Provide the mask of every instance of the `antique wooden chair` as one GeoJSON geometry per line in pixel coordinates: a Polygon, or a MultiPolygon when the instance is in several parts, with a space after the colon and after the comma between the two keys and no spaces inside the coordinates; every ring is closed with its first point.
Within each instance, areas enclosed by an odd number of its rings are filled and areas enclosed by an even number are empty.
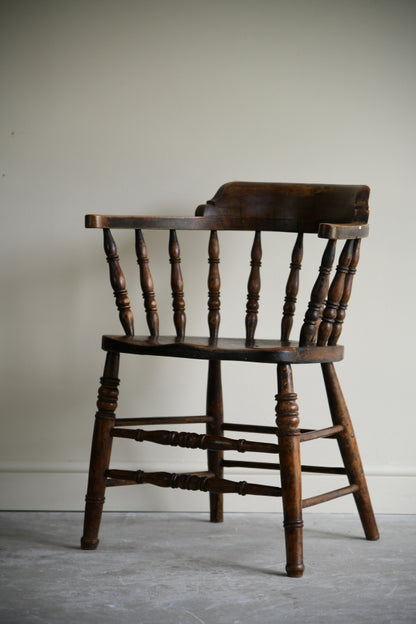
{"type": "Polygon", "coordinates": [[[146,483],[158,486],[210,492],[210,520],[215,523],[223,521],[223,493],[282,497],[287,560],[286,571],[289,576],[301,577],[304,569],[302,553],[302,509],[344,495],[353,494],[367,540],[376,540],[379,536],[350,418],[333,364],[343,358],[343,347],[338,345],[359,257],[361,238],[368,236],[368,186],[355,186],[232,182],[221,187],[212,200],[198,207],[194,217],[114,216],[87,215],[85,227],[102,229],[112,288],[125,335],[104,335],[101,347],[108,353],[99,390],[92,446],[82,548],[95,549],[98,544],[98,535],[106,487],[146,483]],[[203,359],[208,361],[206,414],[202,416],[116,418],[119,353],[203,359]],[[245,361],[277,364],[276,427],[223,422],[221,360],[245,361]],[[219,336],[220,316],[219,230],[254,231],[245,320],[246,334],[244,338],[227,338],[219,336]],[[261,231],[297,233],[292,255],[281,324],[281,339],[254,339],[260,304],[261,231]],[[186,336],[184,290],[177,230],[205,230],[209,232],[208,253],[208,336],[195,338],[186,336]],[[209,471],[183,474],[109,469],[113,438],[128,438],[136,441],[207,450],[209,471]],[[321,365],[333,426],[312,430],[299,428],[297,397],[294,391],[291,364],[316,363],[321,365]],[[169,250],[175,335],[159,336],[159,320],[147,249],[143,235],[145,229],[169,230],[169,250]],[[135,336],[132,313],[124,276],[111,229],[135,229],[135,245],[149,336],[135,336]],[[316,234],[327,241],[316,281],[313,286],[298,341],[289,340],[297,300],[304,234],[316,234]],[[300,458],[300,443],[324,437],[337,439],[344,467],[302,466],[300,458]],[[301,499],[301,471],[347,475],[349,485],[314,497],[301,499]],[[243,467],[280,470],[281,487],[224,480],[224,467],[243,467]],[[224,460],[224,451],[269,453],[275,456],[272,463],[224,460]],[[202,434],[164,430],[145,430],[145,425],[206,423],[206,433],[202,434]],[[223,434],[229,430],[277,435],[276,443],[234,439],[223,434]],[[338,239],[344,240],[334,276],[330,279],[338,239]]]}

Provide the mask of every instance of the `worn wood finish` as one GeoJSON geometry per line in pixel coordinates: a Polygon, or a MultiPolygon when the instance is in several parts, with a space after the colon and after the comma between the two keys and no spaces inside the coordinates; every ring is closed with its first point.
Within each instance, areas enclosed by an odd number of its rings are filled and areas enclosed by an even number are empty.
{"type": "Polygon", "coordinates": [[[346,314],[346,312],[351,294],[353,282],[359,260],[361,240],[356,238],[353,245],[352,256],[348,269],[347,275],[345,276],[343,292],[335,320],[333,325],[331,334],[328,340],[328,345],[334,345],[338,342],[342,329],[346,314]]]}
{"type": "Polygon", "coordinates": [[[294,391],[291,367],[289,364],[279,364],[277,369],[278,387],[276,414],[277,431],[280,460],[281,480],[287,562],[286,569],[288,576],[299,577],[303,575],[304,568],[303,561],[303,543],[302,532],[303,528],[302,509],[301,467],[300,452],[299,413],[297,403],[297,396],[294,391]]]}
{"type": "Polygon", "coordinates": [[[322,321],[319,327],[317,339],[318,346],[325,346],[332,333],[334,323],[337,317],[338,310],[343,293],[345,280],[352,259],[352,255],[354,240],[347,240],[340,255],[339,263],[337,267],[336,272],[329,289],[326,304],[323,312],[322,321]]]}
{"type": "Polygon", "coordinates": [[[368,237],[369,233],[369,224],[340,224],[320,223],[318,230],[318,237],[329,239],[359,239],[368,237]]]}
{"type": "Polygon", "coordinates": [[[186,317],[185,312],[185,304],[183,288],[183,281],[181,267],[180,249],[177,235],[175,230],[170,230],[169,245],[169,252],[171,267],[171,278],[172,300],[172,305],[174,313],[174,323],[177,337],[183,338],[185,334],[186,317]]]}
{"type": "MultiPolygon", "coordinates": [[[[206,429],[207,435],[217,438],[223,436],[223,428],[222,430],[224,416],[223,411],[222,380],[221,371],[221,361],[213,360],[208,363],[208,374],[206,404],[207,417],[211,419],[207,422],[206,429]]],[[[222,450],[214,449],[208,449],[207,454],[208,468],[218,478],[223,480],[224,474],[222,462],[224,454],[222,450]]],[[[219,492],[210,492],[210,521],[216,523],[223,522],[223,494],[219,492]]]]}
{"type": "Polygon", "coordinates": [[[163,472],[159,472],[147,473],[143,471],[108,470],[105,475],[112,479],[119,479],[123,481],[134,481],[139,484],[148,483],[162,487],[178,488],[187,490],[223,493],[235,493],[244,496],[248,494],[262,496],[281,496],[281,489],[277,487],[248,483],[244,481],[239,482],[213,477],[201,477],[196,473],[182,473],[182,474],[163,472]]]}
{"type": "Polygon", "coordinates": [[[295,244],[293,249],[288,280],[286,286],[286,292],[283,310],[283,316],[281,326],[281,340],[285,341],[289,340],[296,308],[297,297],[299,288],[299,278],[303,254],[303,233],[298,233],[295,244]]]}
{"type": "Polygon", "coordinates": [[[159,335],[159,320],[152,276],[150,271],[148,254],[147,249],[141,229],[136,229],[136,250],[137,260],[140,270],[140,280],[146,314],[147,323],[150,331],[150,335],[155,336],[159,335]]]}
{"type": "Polygon", "coordinates": [[[313,287],[309,304],[305,316],[304,322],[301,330],[299,342],[301,346],[311,345],[315,339],[318,327],[329,285],[329,279],[335,255],[335,248],[336,242],[333,240],[329,240],[326,246],[322,259],[318,277],[313,287]]]}
{"type": "Polygon", "coordinates": [[[321,364],[330,411],[334,425],[340,425],[344,428],[337,437],[341,454],[348,476],[349,481],[351,485],[356,485],[360,488],[354,492],[354,497],[367,540],[376,540],[380,538],[368,490],[365,476],[351,420],[333,363],[321,364]]]}
{"type": "Polygon", "coordinates": [[[215,230],[211,231],[208,250],[209,256],[208,294],[208,317],[209,335],[212,340],[216,340],[218,336],[220,321],[220,284],[221,286],[219,268],[219,243],[217,233],[215,230]]]}
{"type": "MultiPolygon", "coordinates": [[[[338,433],[343,430],[342,426],[336,425],[338,426],[334,426],[316,430],[299,428],[301,442],[322,438],[335,438],[338,433]]],[[[221,426],[223,431],[234,431],[260,433],[271,435],[277,435],[277,427],[263,426],[239,423],[225,423],[221,426]]]]}
{"type": "MultiPolygon", "coordinates": [[[[284,218],[252,217],[239,218],[230,216],[188,217],[163,217],[126,215],[122,216],[110,215],[91,215],[85,216],[85,224],[87,228],[100,229],[106,228],[117,229],[182,230],[201,230],[205,231],[216,230],[243,231],[253,231],[257,229],[264,231],[297,232],[299,228],[291,221],[284,218]]],[[[321,238],[343,239],[348,238],[362,238],[368,235],[368,227],[360,223],[348,224],[323,224],[321,238]]]]}
{"type": "Polygon", "coordinates": [[[86,550],[96,549],[99,543],[98,536],[102,513],[106,483],[105,472],[108,468],[110,459],[112,443],[111,431],[114,425],[115,417],[115,411],[117,407],[119,378],[118,380],[119,354],[114,352],[107,352],[103,375],[100,380],[101,384],[98,393],[97,407],[90,460],[89,479],[86,500],[83,535],[81,539],[81,547],[86,550]]]}
{"type": "Polygon", "coordinates": [[[338,224],[345,223],[368,223],[368,206],[369,188],[365,186],[343,186],[337,185],[231,182],[222,186],[217,192],[213,199],[198,208],[196,214],[202,216],[222,216],[244,218],[260,217],[267,218],[280,218],[286,222],[287,231],[318,232],[320,223],[338,224]]]}
{"type": "MultiPolygon", "coordinates": [[[[210,521],[223,521],[223,493],[282,496],[288,576],[299,577],[303,574],[302,509],[348,494],[354,495],[367,539],[378,539],[378,532],[348,411],[335,373],[334,362],[343,359],[343,347],[338,344],[359,258],[361,239],[368,235],[368,186],[354,186],[231,182],[221,187],[213,199],[198,207],[194,217],[119,216],[86,215],[86,227],[104,229],[104,244],[110,271],[110,277],[125,336],[104,335],[101,345],[108,354],[99,392],[92,448],[82,548],[96,549],[105,488],[146,483],[158,486],[210,492],[210,521]],[[116,418],[119,353],[208,360],[206,414],[195,416],[176,416],[116,418]],[[276,427],[252,423],[224,423],[221,372],[221,360],[269,363],[277,364],[276,427]],[[220,254],[218,233],[223,230],[252,231],[251,266],[247,285],[246,334],[244,338],[220,337],[220,254]],[[262,231],[296,232],[297,236],[292,252],[281,325],[281,339],[255,339],[259,308],[262,231]],[[209,232],[208,255],[208,336],[186,336],[184,287],[177,230],[204,230],[209,232]],[[150,472],[113,469],[108,466],[113,438],[144,441],[181,448],[202,449],[207,452],[208,470],[185,473],[150,472]],[[291,364],[321,363],[333,425],[319,429],[301,429],[291,364]],[[169,230],[170,277],[175,335],[160,336],[158,313],[148,254],[143,229],[169,230]],[[126,283],[110,228],[135,229],[137,258],[149,335],[135,336],[126,283]],[[327,241],[316,281],[313,285],[299,340],[290,340],[299,290],[304,234],[316,234],[327,241]],[[337,439],[344,466],[312,466],[300,463],[300,445],[319,438],[337,439]],[[350,485],[302,500],[301,472],[347,475],[350,485]],[[224,479],[224,468],[241,468],[281,471],[281,488],[224,479]],[[271,462],[224,459],[225,451],[244,453],[251,452],[272,454],[271,462]],[[224,437],[227,430],[277,436],[277,443],[224,437]],[[206,427],[205,434],[159,428],[148,431],[144,427],[200,423],[206,427]],[[330,281],[337,239],[345,241],[334,278],[330,281]]],[[[276,266],[276,276],[282,274],[276,266]]]]}
{"type": "Polygon", "coordinates": [[[109,268],[110,280],[114,294],[117,308],[119,312],[119,318],[126,335],[130,336],[134,336],[134,321],[133,314],[130,307],[130,302],[127,291],[125,278],[120,265],[117,249],[114,239],[109,229],[103,229],[104,244],[104,248],[109,268]]]}
{"type": "Polygon", "coordinates": [[[126,418],[116,418],[115,422],[115,426],[142,426],[149,425],[172,424],[181,424],[210,423],[213,419],[211,416],[205,415],[198,416],[158,417],[126,418]]]}
{"type": "Polygon", "coordinates": [[[319,495],[302,500],[302,508],[305,508],[326,502],[333,499],[353,493],[357,492],[359,488],[358,485],[353,484],[353,485],[348,486],[319,495]]]}
{"type": "MultiPolygon", "coordinates": [[[[235,460],[226,460],[224,459],[222,463],[224,467],[238,467],[251,468],[265,470],[280,470],[281,467],[280,463],[268,462],[259,462],[235,460]]],[[[346,469],[342,467],[316,466],[305,465],[301,464],[301,472],[346,475],[346,469]]]]}
{"type": "Polygon", "coordinates": [[[251,343],[254,339],[255,332],[258,320],[259,300],[261,284],[260,270],[262,257],[261,236],[261,232],[256,230],[251,252],[251,269],[248,281],[247,290],[248,292],[247,299],[245,325],[246,329],[246,337],[247,343],[251,343]]]}
{"type": "Polygon", "coordinates": [[[324,438],[333,438],[337,436],[337,434],[344,430],[342,425],[333,426],[317,430],[310,430],[298,429],[301,433],[300,438],[300,442],[310,441],[312,440],[324,438]]]}
{"type": "Polygon", "coordinates": [[[270,443],[258,442],[242,439],[237,440],[220,436],[204,434],[199,434],[191,432],[181,432],[166,430],[147,431],[142,429],[125,429],[113,428],[110,434],[114,437],[130,439],[140,442],[144,441],[148,441],[162,445],[178,446],[183,448],[200,449],[216,451],[236,451],[240,453],[250,452],[278,454],[279,450],[278,445],[270,443]]]}
{"type": "Polygon", "coordinates": [[[342,359],[344,351],[343,346],[339,345],[320,347],[314,345],[299,347],[299,343],[295,341],[287,341],[283,343],[277,340],[257,339],[250,343],[243,339],[220,338],[214,342],[208,337],[195,337],[189,336],[179,339],[172,336],[161,336],[157,337],[139,336],[130,337],[120,336],[103,336],[102,345],[104,350],[115,350],[126,353],[213,360],[245,361],[271,363],[285,362],[292,363],[319,363],[327,361],[338,361],[342,359]]]}

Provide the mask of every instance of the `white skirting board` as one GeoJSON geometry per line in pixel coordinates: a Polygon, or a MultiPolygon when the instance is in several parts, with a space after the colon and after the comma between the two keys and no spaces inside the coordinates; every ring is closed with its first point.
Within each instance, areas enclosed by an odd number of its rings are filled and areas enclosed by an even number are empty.
{"type": "MultiPolygon", "coordinates": [[[[30,467],[6,466],[0,469],[0,510],[79,511],[83,509],[87,482],[87,466],[58,466],[30,467]]],[[[110,511],[200,512],[208,510],[208,493],[192,492],[147,485],[107,488],[105,510],[110,511]]],[[[416,514],[416,467],[369,467],[365,470],[375,513],[402,514],[416,514]]],[[[225,512],[267,512],[282,511],[281,500],[270,497],[252,496],[243,497],[235,494],[225,496],[225,512]]],[[[303,496],[308,497],[348,485],[344,476],[303,474],[303,496]]],[[[279,486],[280,474],[229,469],[224,476],[235,481],[245,481],[279,486]]],[[[349,495],[308,509],[304,513],[355,513],[353,496],[349,495]]],[[[172,466],[159,466],[140,466],[144,471],[176,471],[172,466]]],[[[130,470],[138,469],[125,463],[116,467],[130,470]]],[[[195,466],[181,466],[180,472],[195,470],[195,466]]]]}

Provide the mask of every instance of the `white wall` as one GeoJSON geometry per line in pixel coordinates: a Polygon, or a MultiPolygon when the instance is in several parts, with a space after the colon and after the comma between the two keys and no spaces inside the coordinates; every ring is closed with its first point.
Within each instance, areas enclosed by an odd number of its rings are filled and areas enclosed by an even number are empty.
{"type": "MultiPolygon", "coordinates": [[[[372,237],[365,243],[343,338],[348,346],[345,360],[338,368],[351,409],[377,512],[415,512],[414,325],[411,321],[415,309],[413,243],[416,222],[413,193],[415,129],[415,4],[407,1],[244,0],[98,1],[9,0],[1,2],[1,170],[2,218],[1,238],[2,426],[0,467],[1,505],[3,509],[82,509],[95,399],[104,357],[99,347],[101,333],[119,332],[99,232],[83,230],[84,213],[192,215],[195,206],[211,197],[223,182],[235,179],[249,180],[370,184],[372,237]]],[[[156,359],[145,363],[128,358],[122,364],[120,417],[138,414],[203,413],[205,363],[163,361],[159,378],[156,359]],[[144,382],[139,408],[134,402],[139,382],[144,382]]],[[[224,367],[225,402],[229,421],[255,415],[259,423],[274,423],[275,367],[232,364],[224,367]]],[[[174,492],[148,487],[114,489],[108,496],[107,509],[207,509],[207,495],[174,492]]],[[[119,442],[114,454],[114,465],[175,470],[194,465],[194,454],[174,462],[180,451],[119,442]]],[[[318,371],[299,367],[294,370],[304,426],[327,423],[318,371]]],[[[190,310],[196,309],[190,328],[205,324],[205,312],[196,311],[197,293],[206,298],[205,278],[186,277],[186,257],[202,252],[201,267],[206,271],[205,238],[195,243],[184,234],[182,255],[190,310]]],[[[248,272],[248,239],[240,249],[230,233],[233,250],[224,251],[222,269],[241,255],[235,288],[241,287],[241,303],[248,272]]],[[[274,510],[273,499],[229,497],[225,509],[274,510]]],[[[258,332],[266,334],[278,327],[285,270],[275,299],[258,332]]],[[[307,461],[336,461],[333,443],[326,441],[306,450],[307,461]]],[[[138,315],[141,307],[133,261],[129,261],[130,287],[138,315]]],[[[353,510],[351,497],[320,507],[319,511],[353,510]]],[[[322,487],[313,477],[306,477],[306,488],[316,494],[322,487]]],[[[166,243],[152,233],[149,239],[153,251],[166,243]]],[[[118,249],[125,256],[129,240],[122,232],[118,249]]],[[[324,488],[337,487],[337,478],[325,477],[324,488]]],[[[163,286],[162,267],[155,267],[155,276],[163,286]]],[[[167,281],[160,303],[169,298],[167,281]]],[[[232,324],[224,311],[224,331],[232,324]]],[[[275,277],[269,265],[264,276],[275,277]]]]}

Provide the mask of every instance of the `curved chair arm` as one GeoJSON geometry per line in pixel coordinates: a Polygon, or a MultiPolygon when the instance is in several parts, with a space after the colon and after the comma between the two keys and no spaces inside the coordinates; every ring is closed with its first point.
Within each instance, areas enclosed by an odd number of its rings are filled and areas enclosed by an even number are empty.
{"type": "Polygon", "coordinates": [[[320,223],[318,231],[318,237],[326,239],[355,239],[368,237],[369,233],[369,224],[365,223],[350,223],[342,224],[320,223]]]}

